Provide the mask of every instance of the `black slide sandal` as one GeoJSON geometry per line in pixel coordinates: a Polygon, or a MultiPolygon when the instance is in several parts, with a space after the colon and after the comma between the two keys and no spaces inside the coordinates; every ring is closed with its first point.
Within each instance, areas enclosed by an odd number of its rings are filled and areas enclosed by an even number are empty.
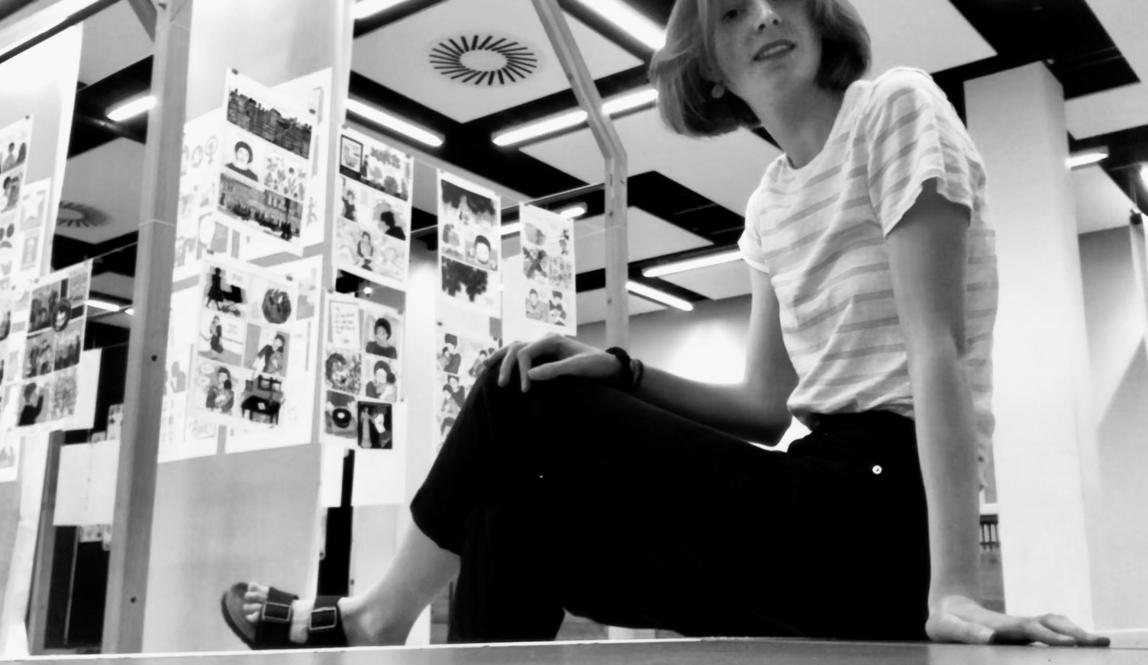
{"type": "Polygon", "coordinates": [[[270,586],[267,600],[256,623],[248,622],[243,612],[244,598],[248,587],[247,583],[240,582],[233,585],[221,596],[221,610],[225,621],[234,634],[252,650],[346,647],[347,641],[337,603],[340,596],[317,596],[308,623],[308,637],[305,643],[292,643],[289,638],[291,622],[293,617],[291,603],[299,597],[270,586]]]}

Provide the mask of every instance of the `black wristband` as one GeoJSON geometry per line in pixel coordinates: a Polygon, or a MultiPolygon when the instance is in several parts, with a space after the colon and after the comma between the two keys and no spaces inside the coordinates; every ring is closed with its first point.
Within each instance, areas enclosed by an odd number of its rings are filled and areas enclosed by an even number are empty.
{"type": "Polygon", "coordinates": [[[634,384],[633,364],[630,356],[627,351],[620,347],[609,347],[605,352],[614,356],[619,360],[621,367],[621,371],[614,381],[614,385],[621,390],[628,392],[632,391],[634,384]]]}

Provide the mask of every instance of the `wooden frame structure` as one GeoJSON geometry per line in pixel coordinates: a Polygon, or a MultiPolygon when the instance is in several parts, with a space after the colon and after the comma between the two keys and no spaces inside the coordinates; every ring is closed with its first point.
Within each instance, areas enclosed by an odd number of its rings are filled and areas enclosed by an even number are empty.
{"type": "MultiPolygon", "coordinates": [[[[167,0],[156,5],[148,0],[127,0],[149,36],[156,42],[151,91],[158,101],[149,118],[140,212],[139,239],[133,299],[135,309],[129,346],[124,421],[118,468],[113,533],[103,643],[104,653],[129,653],[142,651],[157,472],[156,462],[162,407],[166,357],[183,130],[187,105],[193,0],[167,0]]],[[[557,0],[532,0],[535,8],[581,107],[587,112],[589,125],[605,161],[607,334],[609,345],[625,346],[628,340],[627,263],[627,154],[616,131],[602,108],[602,101],[557,0]]],[[[68,26],[110,5],[115,0],[96,0],[85,12],[67,18],[68,26]]],[[[45,26],[45,32],[5,57],[9,57],[67,26],[45,26]]],[[[42,612],[32,612],[37,631],[42,631],[42,612]]],[[[54,478],[45,481],[45,490],[54,489],[54,478]]],[[[344,48],[349,56],[351,35],[344,48]]]]}

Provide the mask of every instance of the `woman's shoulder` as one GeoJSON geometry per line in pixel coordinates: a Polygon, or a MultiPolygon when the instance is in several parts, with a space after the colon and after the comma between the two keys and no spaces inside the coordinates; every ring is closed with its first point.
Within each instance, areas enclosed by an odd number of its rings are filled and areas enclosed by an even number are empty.
{"type": "Polygon", "coordinates": [[[864,105],[864,116],[871,119],[885,113],[888,109],[906,106],[914,107],[947,103],[947,97],[928,73],[920,69],[908,67],[896,67],[886,71],[874,79],[866,82],[868,95],[864,105]]]}

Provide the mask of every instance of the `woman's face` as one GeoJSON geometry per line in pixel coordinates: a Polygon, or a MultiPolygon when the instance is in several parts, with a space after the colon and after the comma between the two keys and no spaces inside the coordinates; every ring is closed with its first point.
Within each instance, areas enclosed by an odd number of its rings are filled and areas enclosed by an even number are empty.
{"type": "Polygon", "coordinates": [[[241,166],[245,167],[251,163],[251,154],[246,148],[238,147],[235,151],[235,162],[241,166]]]}
{"type": "Polygon", "coordinates": [[[276,351],[282,351],[284,347],[284,340],[277,336],[274,340],[274,347],[276,351]]]}
{"type": "Polygon", "coordinates": [[[217,382],[222,386],[229,377],[228,372],[224,371],[219,371],[217,374],[217,382]]]}
{"type": "Polygon", "coordinates": [[[815,85],[821,57],[821,40],[811,20],[807,0],[714,0],[714,30],[713,41],[719,69],[718,75],[725,86],[744,100],[752,99],[764,90],[773,93],[784,93],[815,85]]]}

